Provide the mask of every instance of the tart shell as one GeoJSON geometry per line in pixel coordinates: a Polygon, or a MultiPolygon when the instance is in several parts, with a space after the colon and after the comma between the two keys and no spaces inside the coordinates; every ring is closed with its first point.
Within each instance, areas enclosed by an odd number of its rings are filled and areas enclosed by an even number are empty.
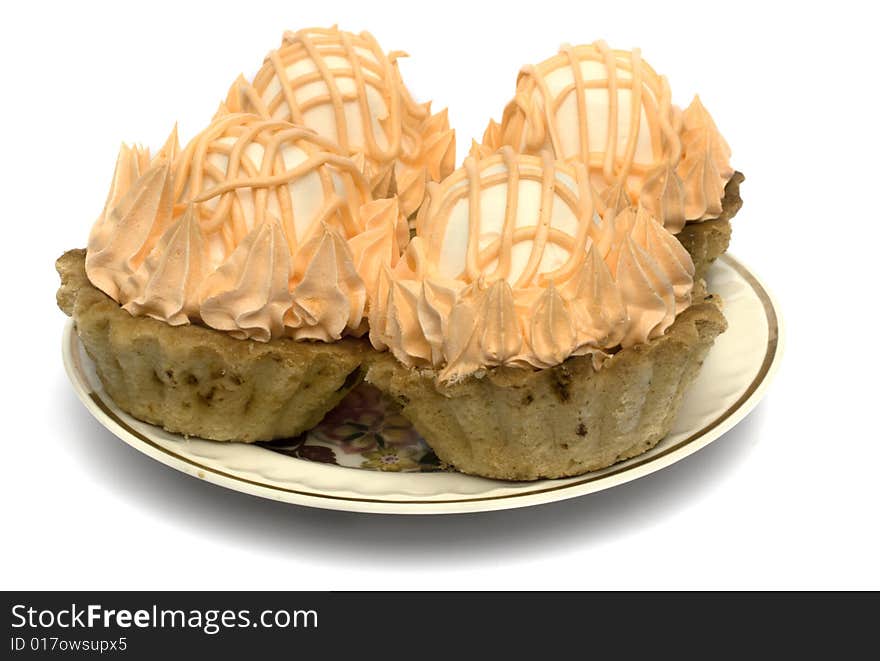
{"type": "Polygon", "coordinates": [[[152,318],[132,316],[88,281],[85,271],[85,249],[68,251],[55,262],[62,282],[56,296],[59,307],[74,320],[78,336],[94,362],[98,376],[108,394],[119,407],[140,420],[162,426],[166,431],[216,440],[251,442],[296,436],[316,425],[362,378],[362,364],[369,347],[368,341],[348,338],[332,343],[310,342],[280,338],[265,342],[238,340],[222,332],[198,325],[172,326],[152,318]]]}
{"type": "Polygon", "coordinates": [[[374,355],[365,379],[393,397],[440,459],[461,472],[497,479],[520,480],[567,477],[599,469],[647,451],[669,433],[687,388],[694,380],[715,338],[727,328],[718,296],[706,295],[680,315],[664,335],[647,343],[618,351],[597,371],[590,356],[573,357],[556,367],[537,371],[503,366],[453,384],[439,383],[436,371],[407,368],[388,353],[374,355]]]}

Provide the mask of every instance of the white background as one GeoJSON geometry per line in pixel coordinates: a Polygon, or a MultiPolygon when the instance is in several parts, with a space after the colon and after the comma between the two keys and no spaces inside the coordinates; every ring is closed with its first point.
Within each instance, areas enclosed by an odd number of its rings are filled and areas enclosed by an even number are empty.
{"type": "Polygon", "coordinates": [[[879,163],[876,18],[841,1],[822,5],[720,2],[718,8],[662,2],[483,3],[409,2],[394,6],[371,1],[169,3],[154,1],[133,3],[8,4],[0,28],[2,230],[2,444],[2,588],[260,588],[264,589],[575,588],[880,588],[878,381],[878,175],[879,163]],[[239,71],[251,76],[284,30],[335,23],[348,30],[369,29],[385,49],[410,52],[402,71],[416,98],[447,107],[458,133],[459,159],[512,94],[518,67],[551,56],[561,42],[580,43],[602,38],[617,48],[641,47],[646,61],[669,78],[679,106],[698,92],[734,150],[733,164],[748,176],[730,250],[765,281],[779,300],[787,328],[787,353],[768,395],[749,417],[721,439],[679,464],[632,483],[580,499],[523,510],[437,518],[354,515],[289,506],[230,492],[175,472],[134,451],[101,427],[78,402],[63,372],[59,342],[66,317],[54,306],[54,259],[66,249],[84,246],[89,229],[102,206],[120,141],[159,146],[176,120],[185,141],[203,127],[239,71]]]}

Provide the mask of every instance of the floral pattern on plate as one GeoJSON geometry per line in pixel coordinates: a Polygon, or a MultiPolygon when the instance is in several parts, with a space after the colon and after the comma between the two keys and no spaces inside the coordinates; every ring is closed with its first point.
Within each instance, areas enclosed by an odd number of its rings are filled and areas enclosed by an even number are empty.
{"type": "Polygon", "coordinates": [[[354,468],[394,472],[434,472],[445,468],[408,420],[402,416],[398,406],[373,386],[363,383],[354,389],[314,428],[295,438],[283,439],[259,443],[262,447],[296,458],[354,468]]]}

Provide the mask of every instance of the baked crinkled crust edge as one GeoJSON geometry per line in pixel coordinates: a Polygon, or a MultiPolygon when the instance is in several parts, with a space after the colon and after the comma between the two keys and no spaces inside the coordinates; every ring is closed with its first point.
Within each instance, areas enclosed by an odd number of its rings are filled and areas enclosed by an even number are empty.
{"type": "Polygon", "coordinates": [[[555,367],[538,371],[501,366],[449,386],[438,381],[436,371],[406,368],[387,353],[373,356],[365,379],[393,397],[440,459],[461,472],[497,479],[523,480],[568,477],[600,469],[649,450],[668,434],[677,415],[686,389],[694,381],[715,338],[727,328],[718,296],[709,294],[700,296],[700,302],[681,313],[666,334],[647,343],[619,351],[596,371],[589,356],[574,357],[555,367]]]}
{"type": "Polygon", "coordinates": [[[280,338],[265,342],[239,340],[217,330],[195,325],[172,326],[149,317],[134,317],[89,282],[85,272],[85,249],[67,251],[55,264],[62,281],[56,296],[59,307],[73,318],[79,338],[95,364],[98,376],[109,397],[123,410],[141,420],[164,427],[169,432],[215,440],[251,442],[296,436],[316,425],[362,378],[362,364],[370,343],[362,339],[348,338],[332,343],[302,341],[280,338]]]}

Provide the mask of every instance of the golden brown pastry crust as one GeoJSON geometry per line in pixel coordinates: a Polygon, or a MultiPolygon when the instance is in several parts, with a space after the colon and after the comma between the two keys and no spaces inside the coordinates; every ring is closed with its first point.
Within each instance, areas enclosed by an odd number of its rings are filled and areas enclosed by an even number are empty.
{"type": "Polygon", "coordinates": [[[701,294],[700,301],[680,314],[665,336],[618,352],[596,371],[589,356],[570,358],[557,367],[536,371],[510,367],[492,368],[481,378],[471,377],[451,385],[439,383],[435,371],[406,368],[389,354],[375,354],[367,371],[366,380],[393,396],[439,458],[461,472],[501,479],[526,480],[571,476],[598,469],[647,451],[667,435],[678,412],[686,388],[693,382],[714,339],[727,328],[717,296],[701,294]]]}
{"type": "Polygon", "coordinates": [[[225,333],[197,325],[173,326],[150,318],[132,316],[88,281],[84,270],[85,250],[69,250],[55,262],[62,282],[57,294],[58,306],[75,321],[77,333],[94,363],[104,388],[118,406],[135,417],[177,433],[210,439],[250,442],[295,436],[316,425],[362,378],[361,365],[370,343],[359,339],[345,339],[332,343],[297,341],[284,338],[263,342],[235,339],[225,333]]]}
{"type": "Polygon", "coordinates": [[[696,278],[703,278],[712,262],[727,250],[730,241],[732,230],[730,221],[740,209],[743,203],[739,193],[740,185],[745,178],[741,172],[735,172],[725,187],[725,195],[722,201],[722,213],[718,218],[697,222],[688,222],[680,233],[676,235],[679,240],[692,257],[696,271],[696,278]]]}

